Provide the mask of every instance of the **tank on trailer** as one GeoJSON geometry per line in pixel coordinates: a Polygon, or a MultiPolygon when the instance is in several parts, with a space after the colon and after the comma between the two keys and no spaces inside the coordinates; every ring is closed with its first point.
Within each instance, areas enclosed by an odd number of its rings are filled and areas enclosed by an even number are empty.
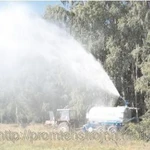
{"type": "Polygon", "coordinates": [[[90,122],[120,122],[122,123],[127,122],[130,118],[131,120],[131,109],[127,108],[129,107],[121,106],[117,106],[119,107],[92,107],[88,113],[87,112],[86,119],[90,122]]]}
{"type": "Polygon", "coordinates": [[[132,107],[128,107],[128,104],[126,100],[125,100],[121,97],[124,103],[124,106],[111,107],[97,106],[92,107],[86,114],[87,124],[83,126],[83,130],[85,131],[89,131],[90,132],[94,130],[99,131],[108,131],[115,132],[119,130],[123,125],[134,120],[138,121],[138,108],[132,107]],[[133,113],[134,111],[134,115],[133,117],[133,113]]]}

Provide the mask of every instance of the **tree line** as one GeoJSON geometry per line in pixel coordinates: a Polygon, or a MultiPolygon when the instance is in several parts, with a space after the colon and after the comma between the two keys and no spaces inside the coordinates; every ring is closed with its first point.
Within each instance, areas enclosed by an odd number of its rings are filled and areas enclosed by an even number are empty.
{"type": "Polygon", "coordinates": [[[99,2],[93,1],[79,1],[81,2],[73,1],[63,1],[64,7],[57,6],[53,7],[52,6],[48,6],[43,17],[47,20],[53,22],[61,27],[66,29],[70,34],[84,46],[86,50],[92,53],[96,59],[101,61],[104,67],[114,82],[116,87],[121,95],[130,102],[130,106],[134,106],[140,108],[140,115],[148,116],[150,108],[150,104],[149,100],[150,96],[150,34],[150,2],[140,2],[120,1],[116,2],[104,1],[99,2]]]}
{"type": "MultiPolygon", "coordinates": [[[[148,118],[150,110],[150,2],[117,1],[116,2],[108,1],[62,1],[62,6],[47,6],[43,17],[45,20],[56,24],[73,36],[76,40],[80,42],[84,48],[94,56],[97,60],[101,62],[107,72],[121,95],[130,102],[130,106],[134,106],[140,108],[139,113],[140,115],[148,118]]],[[[58,80],[52,85],[50,81],[57,75],[59,79],[60,74],[56,72],[50,76],[47,75],[52,71],[42,57],[38,62],[29,59],[29,61],[23,64],[24,69],[21,75],[21,78],[19,82],[17,80],[10,83],[9,78],[5,77],[10,86],[6,90],[4,81],[0,79],[1,86],[4,88],[0,90],[0,123],[7,123],[18,122],[21,120],[40,122],[44,122],[48,117],[48,110],[55,110],[59,107],[69,105],[74,105],[78,112],[82,112],[79,117],[82,117],[88,106],[90,101],[86,101],[89,96],[89,100],[94,98],[87,91],[86,93],[82,92],[77,89],[72,90],[70,87],[65,88],[62,79],[58,80]],[[37,66],[41,65],[42,71],[40,72],[30,65],[37,66]],[[49,84],[46,89],[43,88],[43,84],[49,84]],[[48,73],[44,72],[44,69],[48,69],[48,73]],[[17,85],[14,89],[13,82],[17,85]],[[34,75],[37,73],[39,78],[34,75]]],[[[93,89],[92,89],[94,93],[99,93],[93,89]]],[[[84,89],[79,89],[84,91],[84,89]]]]}

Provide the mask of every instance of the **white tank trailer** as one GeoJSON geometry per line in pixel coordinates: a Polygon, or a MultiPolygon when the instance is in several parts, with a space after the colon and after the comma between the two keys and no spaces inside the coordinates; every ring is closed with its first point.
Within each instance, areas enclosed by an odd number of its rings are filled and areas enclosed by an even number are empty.
{"type": "Polygon", "coordinates": [[[126,103],[125,102],[125,106],[110,107],[96,106],[92,107],[86,114],[87,124],[83,126],[83,130],[91,132],[91,131],[95,130],[100,132],[101,131],[105,131],[116,132],[125,124],[134,120],[134,121],[138,121],[138,108],[132,107],[128,107],[126,103]]]}

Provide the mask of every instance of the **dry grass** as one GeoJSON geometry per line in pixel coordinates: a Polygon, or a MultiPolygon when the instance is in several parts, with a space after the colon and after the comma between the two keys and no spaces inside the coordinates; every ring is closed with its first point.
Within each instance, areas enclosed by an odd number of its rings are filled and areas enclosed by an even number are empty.
{"type": "MultiPolygon", "coordinates": [[[[55,150],[149,150],[150,148],[150,144],[148,141],[147,143],[143,141],[136,141],[125,136],[122,139],[121,135],[114,136],[110,135],[102,135],[96,140],[93,139],[89,140],[82,139],[70,140],[53,140],[49,139],[45,140],[40,139],[34,140],[27,140],[21,139],[14,141],[9,140],[5,139],[6,140],[1,139],[0,144],[0,150],[50,150],[48,149],[55,150]]],[[[0,124],[0,132],[10,131],[20,133],[20,132],[24,132],[24,130],[29,130],[35,132],[51,132],[51,129],[48,127],[43,126],[45,125],[31,125],[25,128],[25,129],[16,125],[8,125],[0,124]]]]}

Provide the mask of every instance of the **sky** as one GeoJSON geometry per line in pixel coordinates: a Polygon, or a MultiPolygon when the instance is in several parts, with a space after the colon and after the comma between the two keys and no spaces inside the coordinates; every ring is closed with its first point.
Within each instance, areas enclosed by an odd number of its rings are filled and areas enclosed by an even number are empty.
{"type": "Polygon", "coordinates": [[[8,2],[4,1],[0,1],[0,8],[3,7],[4,7],[10,4],[11,3],[15,3],[13,4],[17,3],[15,4],[19,3],[17,4],[29,5],[35,13],[38,13],[39,15],[43,15],[47,5],[53,5],[51,6],[58,5],[62,5],[62,3],[58,0],[56,1],[25,1],[21,2],[17,1],[13,2],[12,1],[10,2],[6,1],[8,2]]]}

